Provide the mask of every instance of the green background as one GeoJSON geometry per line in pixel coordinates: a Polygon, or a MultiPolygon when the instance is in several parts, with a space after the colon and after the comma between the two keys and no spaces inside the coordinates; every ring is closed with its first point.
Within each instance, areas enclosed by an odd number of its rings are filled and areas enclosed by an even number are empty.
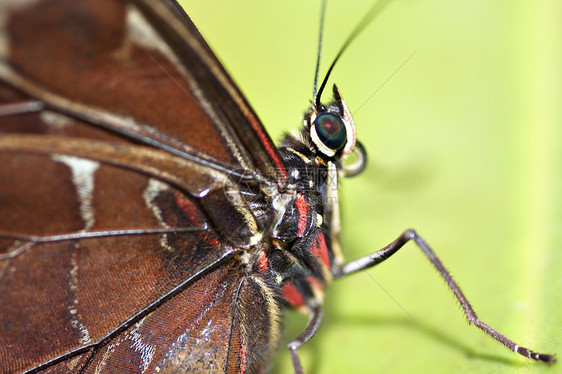
{"type": "MultiPolygon", "coordinates": [[[[464,290],[480,318],[522,345],[544,352],[562,354],[562,146],[562,42],[562,3],[558,0],[531,1],[485,0],[460,1],[440,0],[391,2],[344,54],[332,76],[354,114],[359,138],[366,147],[370,163],[364,175],[343,182],[343,248],[348,259],[371,253],[395,239],[405,228],[413,227],[427,240],[464,290]],[[415,56],[356,113],[356,109],[414,52],[415,56]]],[[[306,373],[509,373],[562,372],[562,363],[551,367],[518,357],[466,323],[457,302],[421,252],[411,243],[387,262],[365,273],[336,281],[327,291],[325,320],[317,336],[300,351],[306,373]]],[[[272,137],[277,141],[283,132],[297,128],[311,99],[320,5],[315,1],[183,1],[186,10],[256,110],[272,137]]],[[[369,1],[330,1],[324,32],[323,73],[352,29],[373,4],[369,1]]],[[[284,341],[299,334],[306,319],[290,312],[284,341]]],[[[292,373],[289,354],[281,347],[274,364],[274,373],[292,373]]]]}

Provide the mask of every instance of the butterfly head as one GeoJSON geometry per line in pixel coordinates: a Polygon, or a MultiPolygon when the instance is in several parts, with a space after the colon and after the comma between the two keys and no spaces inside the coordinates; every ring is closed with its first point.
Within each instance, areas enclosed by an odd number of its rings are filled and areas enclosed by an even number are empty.
{"type": "Polygon", "coordinates": [[[333,90],[334,96],[334,100],[326,106],[320,105],[314,105],[307,113],[305,117],[305,130],[311,141],[317,149],[321,157],[341,161],[340,164],[347,175],[357,175],[363,170],[366,164],[366,154],[364,149],[360,143],[356,140],[356,129],[350,112],[342,97],[338,88],[334,85],[333,90]],[[346,161],[352,157],[352,153],[356,160],[350,163],[346,161]]]}

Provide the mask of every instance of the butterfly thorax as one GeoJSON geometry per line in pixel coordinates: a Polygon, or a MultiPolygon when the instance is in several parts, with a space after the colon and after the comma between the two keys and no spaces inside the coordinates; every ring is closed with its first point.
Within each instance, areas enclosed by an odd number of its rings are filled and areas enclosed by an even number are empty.
{"type": "Polygon", "coordinates": [[[337,241],[339,230],[338,179],[346,173],[340,159],[355,146],[355,133],[347,108],[335,88],[336,99],[326,108],[312,108],[305,114],[304,125],[300,133],[285,136],[279,148],[279,152],[287,171],[287,180],[278,192],[271,195],[268,200],[269,209],[276,211],[275,219],[269,222],[269,249],[254,262],[258,272],[270,272],[280,290],[284,303],[291,307],[305,309],[322,303],[324,287],[332,280],[332,267],[340,263],[341,257],[337,241]]]}
{"type": "Polygon", "coordinates": [[[329,221],[324,219],[324,207],[327,197],[328,170],[326,165],[309,144],[293,136],[287,136],[279,150],[288,171],[288,178],[285,191],[277,198],[284,206],[275,208],[282,213],[274,224],[271,234],[272,249],[268,254],[269,264],[277,282],[281,287],[283,298],[291,307],[304,307],[311,302],[321,303],[324,286],[331,281],[330,266],[334,259],[330,249],[329,221]]]}

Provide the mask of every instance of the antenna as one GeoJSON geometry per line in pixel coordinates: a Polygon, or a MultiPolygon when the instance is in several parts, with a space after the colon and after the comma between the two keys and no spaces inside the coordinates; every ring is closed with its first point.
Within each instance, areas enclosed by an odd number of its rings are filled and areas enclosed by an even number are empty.
{"type": "Polygon", "coordinates": [[[316,96],[314,98],[314,104],[317,108],[321,108],[321,96],[324,90],[331,73],[336,63],[339,59],[343,53],[351,43],[369,24],[373,19],[377,16],[389,5],[392,0],[380,0],[373,5],[353,30],[346,40],[333,61],[324,78],[316,96]]]}
{"type": "Polygon", "coordinates": [[[318,42],[318,49],[317,56],[316,67],[313,86],[313,98],[315,99],[317,95],[317,85],[319,73],[321,55],[322,45],[323,30],[325,21],[325,16],[326,10],[327,0],[323,0],[322,3],[320,17],[320,22],[318,42]]]}

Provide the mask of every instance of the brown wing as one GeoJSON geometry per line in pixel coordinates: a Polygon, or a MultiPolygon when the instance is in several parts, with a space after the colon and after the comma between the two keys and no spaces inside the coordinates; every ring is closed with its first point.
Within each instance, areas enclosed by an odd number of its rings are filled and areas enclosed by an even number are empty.
{"type": "Polygon", "coordinates": [[[259,231],[255,219],[241,197],[236,182],[238,178],[275,184],[283,178],[276,151],[254,115],[190,22],[172,1],[49,0],[27,1],[9,0],[0,5],[0,224],[0,371],[87,372],[115,368],[142,370],[158,367],[167,372],[219,362],[224,371],[254,372],[263,367],[275,344],[277,306],[267,281],[245,276],[235,254],[259,231]],[[210,357],[207,349],[194,350],[192,342],[205,336],[212,338],[217,357],[210,357]],[[207,324],[217,327],[214,333],[206,333],[207,324]]]}
{"type": "Polygon", "coordinates": [[[226,264],[196,281],[185,291],[173,298],[160,308],[132,326],[109,345],[102,348],[91,362],[86,372],[94,372],[98,370],[106,372],[216,373],[261,373],[267,366],[276,345],[276,332],[278,312],[267,299],[267,295],[259,278],[241,277],[236,264],[226,264]],[[225,309],[232,313],[230,319],[223,318],[225,309]],[[209,292],[210,288],[216,292],[209,292]]]}
{"type": "MultiPolygon", "coordinates": [[[[191,316],[182,307],[173,313],[164,305],[188,295],[199,302],[190,302],[191,308],[204,310],[213,307],[203,296],[205,292],[191,290],[196,278],[212,295],[217,289],[202,273],[211,271],[231,259],[236,250],[224,242],[220,234],[210,228],[211,221],[201,210],[202,202],[186,195],[160,179],[98,161],[61,154],[45,155],[32,153],[15,155],[0,151],[0,162],[4,167],[0,177],[0,242],[2,250],[0,257],[0,337],[0,368],[8,372],[27,370],[59,359],[66,363],[74,363],[75,355],[83,351],[86,356],[115,345],[131,325],[154,314],[172,328],[187,330],[191,316]]],[[[214,319],[206,322],[220,325],[231,321],[233,306],[216,308],[214,319]]],[[[242,274],[240,266],[230,272],[221,282],[237,282],[242,274]]],[[[236,293],[232,290],[223,290],[229,295],[231,304],[236,293]]],[[[156,327],[148,335],[164,333],[156,327]]],[[[268,331],[267,324],[257,326],[268,331]]],[[[166,353],[167,348],[154,346],[166,353]]],[[[217,347],[222,355],[224,347],[217,347]]]]}
{"type": "MultiPolygon", "coordinates": [[[[243,276],[237,261],[231,260],[200,274],[191,274],[191,269],[198,259],[183,253],[167,253],[155,243],[163,237],[133,237],[59,242],[34,246],[8,264],[7,273],[2,280],[2,302],[0,355],[2,372],[16,372],[47,369],[52,372],[136,372],[199,372],[214,373],[221,372],[254,373],[265,367],[277,343],[278,309],[262,279],[243,276]]],[[[209,242],[194,243],[200,252],[213,248],[209,242]]],[[[186,237],[166,238],[168,243],[185,241],[186,237]]]]}
{"type": "Polygon", "coordinates": [[[196,160],[206,160],[214,167],[267,176],[276,181],[283,178],[285,171],[275,147],[256,116],[187,16],[174,1],[62,0],[23,1],[9,0],[0,4],[3,20],[2,47],[3,61],[0,67],[0,79],[16,87],[27,95],[43,101],[49,109],[83,119],[99,128],[107,129],[128,139],[148,144],[196,160]]]}

